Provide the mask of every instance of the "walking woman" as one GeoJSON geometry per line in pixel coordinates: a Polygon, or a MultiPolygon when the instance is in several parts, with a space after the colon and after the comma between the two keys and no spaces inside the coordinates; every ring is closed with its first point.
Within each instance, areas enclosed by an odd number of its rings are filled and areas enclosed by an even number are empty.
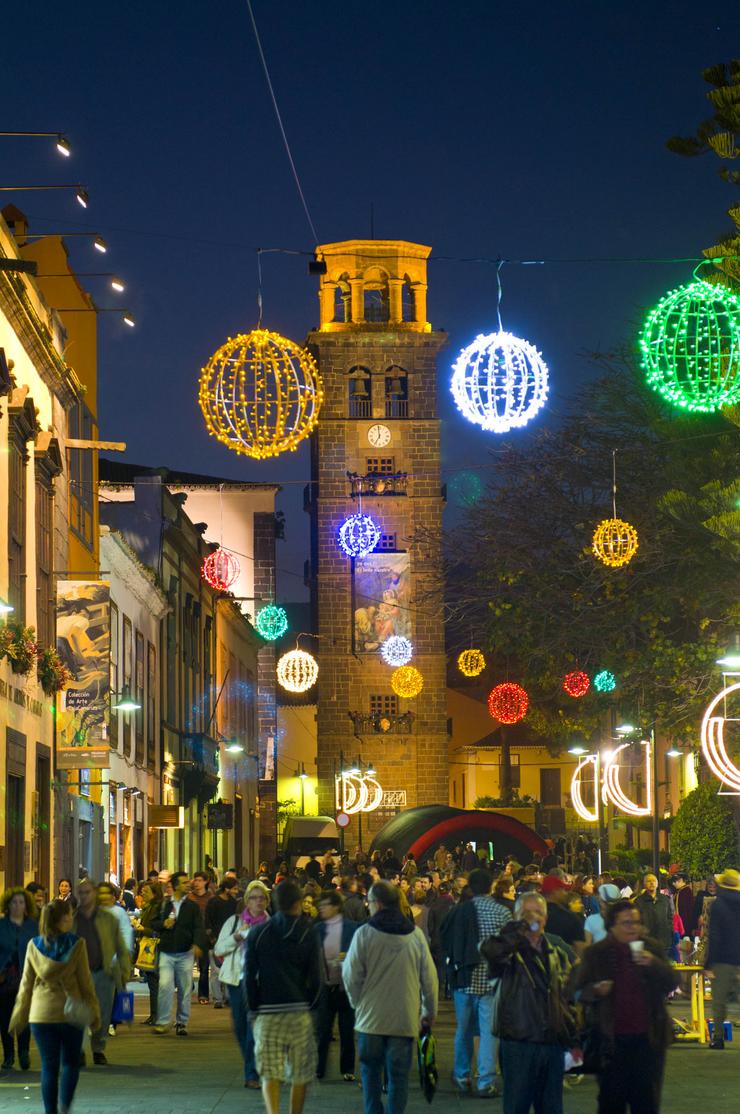
{"type": "MultiPolygon", "coordinates": [[[[153,932],[151,925],[153,918],[158,914],[164,899],[162,886],[157,882],[146,881],[139,888],[139,896],[142,902],[139,918],[134,923],[134,929],[137,937],[152,936],[153,932]]],[[[149,992],[149,1015],[142,1024],[152,1026],[156,1023],[159,982],[159,971],[156,969],[143,971],[149,992]]]]}
{"type": "MultiPolygon", "coordinates": [[[[19,988],[28,944],[38,930],[38,923],[35,917],[35,908],[31,896],[19,886],[6,891],[0,901],[0,989],[0,1033],[2,1037],[3,1055],[2,1071],[8,1071],[14,1066],[14,1039],[8,1029],[19,988]]],[[[21,1070],[29,1070],[30,1031],[27,1027],[17,1034],[18,1059],[21,1070]]]]}
{"type": "Polygon", "coordinates": [[[41,913],[40,932],[28,945],[21,982],[10,1025],[11,1032],[19,1033],[30,1023],[32,1034],[40,1053],[42,1062],[41,1085],[45,1114],[69,1114],[79,1076],[81,1051],[84,1029],[68,1023],[65,1018],[65,1005],[68,997],[87,1006],[90,1013],[90,1023],[93,1033],[100,1028],[100,1011],[90,971],[85,941],[72,933],[73,911],[69,902],[54,900],[41,913]]]}

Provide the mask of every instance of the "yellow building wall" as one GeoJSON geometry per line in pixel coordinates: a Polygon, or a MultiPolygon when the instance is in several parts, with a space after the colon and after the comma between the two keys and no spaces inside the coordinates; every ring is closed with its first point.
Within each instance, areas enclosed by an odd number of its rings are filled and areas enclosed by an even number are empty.
{"type": "Polygon", "coordinates": [[[318,815],[318,787],[316,762],[317,750],[316,706],[312,705],[278,706],[278,802],[294,801],[299,814],[318,815]],[[303,765],[307,777],[303,779],[296,775],[303,765]],[[300,795],[303,788],[303,799],[300,795]]]}

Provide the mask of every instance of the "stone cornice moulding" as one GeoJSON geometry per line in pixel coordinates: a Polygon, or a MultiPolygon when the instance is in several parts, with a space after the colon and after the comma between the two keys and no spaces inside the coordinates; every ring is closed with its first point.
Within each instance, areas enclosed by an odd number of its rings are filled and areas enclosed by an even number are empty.
{"type": "Polygon", "coordinates": [[[101,531],[101,549],[105,554],[105,563],[109,570],[111,578],[115,577],[158,621],[170,611],[170,605],[164,594],[154,581],[154,573],[143,564],[119,532],[103,527],[101,531]]]}

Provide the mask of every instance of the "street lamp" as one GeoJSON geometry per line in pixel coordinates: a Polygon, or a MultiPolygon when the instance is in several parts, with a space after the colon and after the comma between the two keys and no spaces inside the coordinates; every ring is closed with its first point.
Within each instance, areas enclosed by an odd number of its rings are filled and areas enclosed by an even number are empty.
{"type": "Polygon", "coordinates": [[[301,815],[305,816],[305,782],[309,775],[305,772],[305,764],[301,760],[300,767],[296,769],[294,776],[300,780],[301,804],[301,815]]]}
{"type": "Polygon", "coordinates": [[[625,736],[633,734],[639,729],[630,724],[625,722],[614,729],[618,735],[625,736]]]}
{"type": "Polygon", "coordinates": [[[666,757],[672,758],[676,758],[681,757],[683,752],[677,748],[672,746],[671,748],[666,751],[666,757]]]}
{"type": "Polygon", "coordinates": [[[79,237],[92,238],[93,242],[93,247],[102,254],[107,253],[108,248],[107,243],[101,235],[90,232],[68,232],[52,232],[33,234],[25,234],[22,238],[24,244],[26,241],[44,239],[51,236],[59,236],[64,238],[79,237]]]}
{"type": "Polygon", "coordinates": [[[5,137],[51,137],[55,139],[55,145],[57,152],[65,157],[70,157],[72,152],[69,141],[63,134],[54,132],[9,131],[2,131],[0,136],[5,137]]]}
{"type": "MultiPolygon", "coordinates": [[[[118,703],[111,705],[112,709],[116,711],[121,711],[127,713],[140,710],[142,706],[132,698],[129,685],[123,684],[118,703]]],[[[119,695],[114,693],[114,696],[119,695]]]]}
{"type": "Polygon", "coordinates": [[[135,320],[129,311],[122,310],[116,307],[93,307],[89,308],[73,307],[55,307],[52,308],[59,313],[87,313],[91,312],[98,313],[117,313],[122,315],[123,323],[132,328],[135,327],[135,320]]]}
{"type": "Polygon", "coordinates": [[[0,600],[0,616],[5,616],[9,614],[14,612],[14,607],[8,603],[0,600]]]}
{"type": "Polygon", "coordinates": [[[582,756],[588,753],[585,747],[577,743],[568,748],[568,753],[575,756],[582,756]]]}
{"type": "Polygon", "coordinates": [[[243,753],[244,749],[244,746],[234,739],[229,741],[225,747],[225,751],[230,754],[234,755],[243,753]]]}
{"type": "Polygon", "coordinates": [[[89,203],[89,195],[85,187],[78,183],[77,184],[43,185],[0,186],[0,191],[5,192],[28,192],[61,190],[70,189],[74,190],[76,199],[81,206],[86,209],[89,203]]]}
{"type": "Polygon", "coordinates": [[[126,288],[122,279],[112,272],[75,272],[75,274],[65,273],[38,273],[36,277],[41,278],[77,279],[83,277],[106,277],[110,279],[110,287],[118,293],[124,292],[126,288]]]}

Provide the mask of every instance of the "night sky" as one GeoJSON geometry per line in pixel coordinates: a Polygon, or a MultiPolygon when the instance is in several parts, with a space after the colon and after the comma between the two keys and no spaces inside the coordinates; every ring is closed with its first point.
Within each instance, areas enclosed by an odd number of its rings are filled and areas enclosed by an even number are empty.
{"type": "MultiPolygon", "coordinates": [[[[708,112],[702,69],[740,54],[740,9],[730,2],[437,2],[377,3],[254,0],[254,8],[278,100],[320,243],[369,235],[372,203],[377,238],[401,238],[432,245],[434,255],[539,258],[695,256],[726,231],[733,191],[719,180],[717,159],[683,160],[664,149],[668,136],[689,133],[708,112]]],[[[71,192],[2,194],[29,214],[32,232],[90,230],[104,234],[110,251],[102,257],[80,238],[67,241],[77,271],[113,270],[129,284],[125,296],[109,293],[102,277],[84,280],[99,306],[123,305],[136,315],[137,329],[127,329],[115,314],[100,315],[99,349],[100,435],[128,442],[127,460],[251,480],[283,482],[288,537],[278,554],[283,599],[300,598],[309,519],[300,510],[309,469],[308,450],[261,464],[238,457],[206,435],[196,400],[199,369],[226,337],[256,325],[256,246],[312,251],[314,243],[289,170],[243,0],[26,3],[3,21],[2,130],[62,130],[74,145],[73,158],[59,158],[49,140],[1,139],[2,185],[81,182],[90,190],[90,208],[83,213],[71,192]]],[[[691,265],[600,264],[503,267],[503,325],[541,348],[552,374],[551,404],[536,425],[556,420],[589,371],[585,353],[631,340],[644,307],[691,274],[691,265]]],[[[495,329],[495,268],[440,260],[429,265],[429,318],[451,336],[439,367],[444,478],[453,484],[468,470],[483,478],[494,436],[478,433],[457,414],[447,386],[452,359],[479,332],[495,329]]],[[[300,341],[317,322],[316,280],[309,277],[304,256],[263,255],[265,325],[300,341]]],[[[447,521],[461,517],[452,500],[447,521]]]]}

